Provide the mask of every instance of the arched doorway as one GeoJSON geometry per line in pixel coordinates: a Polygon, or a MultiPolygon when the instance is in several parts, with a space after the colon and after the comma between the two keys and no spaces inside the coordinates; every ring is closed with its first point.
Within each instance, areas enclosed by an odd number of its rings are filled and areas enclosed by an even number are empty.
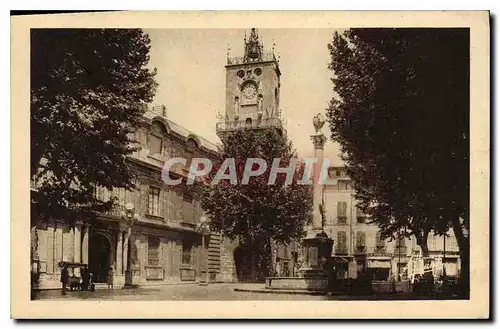
{"type": "Polygon", "coordinates": [[[93,278],[94,282],[102,283],[107,281],[107,274],[109,269],[112,264],[111,260],[112,258],[112,254],[111,243],[108,237],[101,233],[97,232],[93,232],[90,236],[89,243],[89,271],[93,274],[93,278]]]}
{"type": "Polygon", "coordinates": [[[246,276],[245,259],[244,251],[241,246],[239,246],[233,251],[233,255],[236,269],[237,277],[238,282],[246,282],[246,276]]]}

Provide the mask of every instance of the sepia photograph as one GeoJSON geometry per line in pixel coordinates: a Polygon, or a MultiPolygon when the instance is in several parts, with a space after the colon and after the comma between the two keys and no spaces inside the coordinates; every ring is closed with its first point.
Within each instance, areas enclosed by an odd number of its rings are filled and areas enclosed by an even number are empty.
{"type": "MultiPolygon", "coordinates": [[[[77,316],[74,309],[97,302],[137,302],[147,308],[146,302],[246,302],[264,307],[273,301],[313,307],[310,301],[321,302],[321,316],[362,318],[376,313],[356,314],[356,303],[370,302],[373,308],[405,307],[437,317],[488,317],[489,271],[489,25],[487,12],[448,13],[449,21],[440,26],[411,24],[411,14],[407,26],[360,26],[358,18],[345,14],[341,28],[323,16],[324,26],[301,24],[265,26],[257,20],[281,15],[249,12],[249,21],[231,25],[238,13],[219,13],[229,24],[213,24],[216,13],[205,13],[205,24],[186,26],[187,16],[177,13],[180,24],[126,24],[117,27],[82,23],[82,17],[103,23],[107,14],[74,14],[76,25],[58,24],[56,15],[39,15],[55,22],[46,26],[34,24],[18,31],[25,45],[23,89],[16,97],[25,108],[11,128],[21,135],[22,172],[13,155],[13,173],[30,183],[17,201],[21,216],[13,210],[14,234],[24,235],[26,253],[13,244],[12,281],[22,272],[26,299],[18,302],[48,310],[35,312],[40,317],[57,317],[58,302],[72,308],[63,317],[77,316]],[[476,315],[457,312],[478,302],[476,315]],[[437,307],[430,302],[444,303],[441,316],[437,307]],[[345,313],[332,309],[333,305],[346,307],[345,313]],[[478,78],[475,68],[488,75],[478,78]]],[[[298,318],[284,305],[278,313],[245,313],[250,317],[279,315],[298,318]]],[[[395,317],[389,309],[375,317],[395,317]]],[[[148,14],[161,23],[162,12],[148,14]]],[[[12,302],[23,297],[12,294],[12,302]]]]}

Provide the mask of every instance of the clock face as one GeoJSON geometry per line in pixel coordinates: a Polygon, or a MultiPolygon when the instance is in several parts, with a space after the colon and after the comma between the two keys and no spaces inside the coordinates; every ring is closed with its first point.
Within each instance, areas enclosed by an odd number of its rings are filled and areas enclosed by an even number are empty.
{"type": "Polygon", "coordinates": [[[256,87],[253,83],[248,83],[243,87],[242,92],[243,96],[249,99],[252,98],[254,98],[257,92],[256,87]]]}

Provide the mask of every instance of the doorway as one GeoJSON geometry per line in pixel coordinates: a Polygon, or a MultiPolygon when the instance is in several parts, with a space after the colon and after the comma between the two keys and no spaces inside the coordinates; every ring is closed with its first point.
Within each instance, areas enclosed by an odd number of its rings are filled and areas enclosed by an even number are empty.
{"type": "Polygon", "coordinates": [[[94,282],[99,283],[105,283],[107,280],[107,274],[110,267],[112,263],[111,262],[112,253],[111,252],[111,244],[108,238],[102,234],[98,232],[94,232],[90,235],[89,244],[89,271],[93,274],[93,278],[94,282]]]}

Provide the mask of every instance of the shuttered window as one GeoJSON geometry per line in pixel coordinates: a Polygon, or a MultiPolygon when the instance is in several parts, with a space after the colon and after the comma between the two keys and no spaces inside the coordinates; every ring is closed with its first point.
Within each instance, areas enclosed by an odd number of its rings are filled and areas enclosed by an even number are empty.
{"type": "Polygon", "coordinates": [[[182,222],[192,224],[194,224],[195,208],[193,200],[193,197],[191,193],[185,192],[182,197],[182,205],[183,215],[182,222]]]}
{"type": "Polygon", "coordinates": [[[357,207],[356,208],[356,215],[357,223],[359,223],[361,224],[366,222],[366,215],[362,210],[357,207]]]}
{"type": "Polygon", "coordinates": [[[183,241],[182,248],[182,264],[186,265],[190,265],[191,263],[191,257],[192,247],[192,243],[191,243],[187,241],[183,241]]]}
{"type": "Polygon", "coordinates": [[[339,254],[346,254],[347,252],[347,239],[346,232],[344,231],[338,231],[337,234],[337,244],[336,253],[339,254]]]}
{"type": "Polygon", "coordinates": [[[159,253],[160,241],[158,238],[152,237],[148,237],[148,266],[158,266],[160,257],[159,253]]]}
{"type": "Polygon", "coordinates": [[[356,246],[359,247],[366,247],[366,236],[365,232],[359,231],[357,232],[356,233],[356,246]]]}
{"type": "Polygon", "coordinates": [[[148,214],[152,215],[159,216],[159,212],[160,194],[160,190],[159,188],[150,186],[149,188],[148,203],[148,214]]]}
{"type": "Polygon", "coordinates": [[[339,201],[337,204],[337,210],[338,224],[346,224],[347,220],[347,202],[343,201],[339,201]]]}

